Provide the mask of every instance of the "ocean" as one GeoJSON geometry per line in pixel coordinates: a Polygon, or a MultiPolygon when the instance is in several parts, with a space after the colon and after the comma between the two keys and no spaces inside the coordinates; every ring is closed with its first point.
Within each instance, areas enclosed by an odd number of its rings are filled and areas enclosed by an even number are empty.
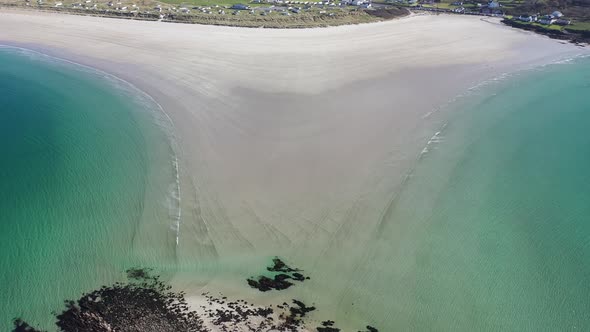
{"type": "Polygon", "coordinates": [[[32,52],[5,47],[0,50],[0,331],[8,331],[13,318],[20,317],[43,329],[55,330],[53,312],[63,308],[63,300],[77,298],[84,292],[122,279],[128,267],[173,263],[175,246],[175,175],[174,155],[165,117],[154,102],[128,85],[108,75],[32,52]]]}
{"type": "MultiPolygon", "coordinates": [[[[383,331],[549,331],[590,330],[590,134],[590,59],[583,58],[508,75],[472,89],[446,107],[447,120],[422,151],[416,151],[417,161],[400,190],[385,211],[371,243],[354,244],[354,275],[342,276],[335,270],[332,287],[347,287],[337,298],[318,302],[318,317],[335,311],[337,326],[362,322],[355,331],[369,324],[383,331]],[[335,303],[334,308],[322,308],[321,303],[335,303]]],[[[178,186],[173,134],[165,116],[153,101],[132,87],[105,74],[28,52],[0,47],[0,311],[0,330],[6,330],[17,316],[50,331],[54,320],[51,311],[62,308],[63,300],[76,298],[83,292],[124,279],[124,270],[132,266],[174,270],[184,263],[190,271],[191,263],[176,261],[178,186]]],[[[314,270],[308,272],[314,283],[314,270]]]]}
{"type": "Polygon", "coordinates": [[[366,252],[366,272],[358,277],[368,288],[351,296],[355,301],[354,308],[363,308],[363,315],[387,331],[585,331],[590,329],[590,157],[590,59],[583,58],[509,75],[474,88],[452,104],[452,115],[423,151],[402,190],[392,203],[382,221],[374,245],[366,252]]]}

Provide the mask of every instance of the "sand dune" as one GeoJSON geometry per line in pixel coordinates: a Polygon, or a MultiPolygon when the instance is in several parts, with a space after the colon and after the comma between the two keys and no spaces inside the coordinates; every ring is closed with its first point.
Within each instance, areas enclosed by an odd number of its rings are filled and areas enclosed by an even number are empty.
{"type": "MultiPolygon", "coordinates": [[[[382,285],[363,285],[362,262],[367,260],[367,247],[380,246],[383,252],[395,249],[395,244],[373,241],[383,223],[396,222],[383,217],[388,205],[429,139],[446,121],[451,110],[441,106],[471,86],[502,73],[575,53],[576,47],[501,26],[496,20],[473,17],[418,15],[394,21],[363,25],[303,30],[271,30],[171,24],[24,12],[4,11],[0,13],[0,42],[27,47],[98,68],[127,80],[152,95],[172,118],[179,146],[183,215],[177,257],[181,272],[176,275],[176,284],[196,294],[201,290],[221,291],[262,303],[295,296],[315,303],[324,310],[316,315],[318,319],[337,317],[343,324],[357,329],[369,323],[387,329],[389,317],[372,314],[370,309],[358,307],[370,297],[393,302],[382,285]],[[279,295],[259,294],[245,287],[244,278],[263,269],[270,256],[279,255],[308,272],[312,280],[279,295]]],[[[404,304],[388,307],[391,311],[404,304]]]]}

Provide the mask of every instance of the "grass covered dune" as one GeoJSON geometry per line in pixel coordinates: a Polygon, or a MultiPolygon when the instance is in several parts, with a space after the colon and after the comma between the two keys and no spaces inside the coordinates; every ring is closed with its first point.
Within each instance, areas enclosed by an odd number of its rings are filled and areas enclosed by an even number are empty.
{"type": "Polygon", "coordinates": [[[157,267],[176,290],[183,290],[192,309],[208,304],[207,291],[260,305],[298,300],[321,309],[309,313],[310,329],[331,318],[345,331],[359,331],[369,325],[387,331],[405,318],[392,316],[404,303],[396,303],[386,284],[365,284],[367,273],[378,274],[395,270],[395,264],[375,266],[372,271],[366,271],[364,263],[372,260],[365,253],[396,251],[395,243],[374,240],[390,221],[384,213],[426,144],[445,122],[450,113],[442,105],[474,85],[503,73],[579,53],[581,49],[475,17],[439,16],[414,16],[394,21],[362,25],[300,30],[269,30],[132,21],[7,10],[0,12],[0,43],[24,46],[100,69],[127,80],[153,96],[173,121],[179,146],[182,217],[175,265],[157,267]],[[276,255],[303,270],[311,279],[282,291],[261,292],[247,285],[247,278],[258,275],[271,257],[276,255]]]}

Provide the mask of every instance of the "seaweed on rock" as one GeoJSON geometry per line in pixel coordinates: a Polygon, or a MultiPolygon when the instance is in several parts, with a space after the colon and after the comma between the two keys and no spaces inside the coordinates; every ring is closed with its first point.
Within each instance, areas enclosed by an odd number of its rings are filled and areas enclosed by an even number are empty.
{"type": "Polygon", "coordinates": [[[284,290],[294,285],[289,279],[301,282],[309,278],[300,273],[302,271],[298,269],[290,267],[279,258],[275,257],[273,260],[273,265],[268,267],[267,270],[271,272],[281,272],[277,274],[273,276],[275,277],[259,276],[256,278],[251,278],[247,279],[247,283],[253,288],[255,288],[262,292],[266,292],[272,290],[284,290]]]}
{"type": "MultiPolygon", "coordinates": [[[[304,320],[309,312],[316,310],[315,306],[308,306],[301,301],[293,299],[291,304],[283,303],[278,305],[258,306],[241,299],[231,301],[221,294],[213,296],[203,292],[202,296],[205,302],[197,308],[190,309],[183,292],[172,292],[170,286],[159,280],[159,276],[152,276],[150,269],[128,269],[127,274],[129,283],[116,283],[84,294],[76,301],[65,301],[65,309],[56,315],[59,332],[113,332],[117,331],[136,332],[202,332],[221,331],[225,332],[248,331],[265,331],[296,332],[310,324],[304,320]]],[[[258,287],[276,287],[276,283],[290,283],[288,279],[298,280],[306,278],[276,258],[274,267],[267,268],[273,272],[281,272],[273,278],[262,277],[256,282],[258,287]]],[[[14,332],[41,332],[20,319],[14,319],[14,332]]],[[[320,332],[339,332],[333,321],[327,320],[315,329],[320,332]]],[[[379,332],[375,328],[367,326],[368,332],[379,332]]]]}
{"type": "MultiPolygon", "coordinates": [[[[196,313],[190,310],[184,298],[184,293],[175,293],[170,291],[170,287],[159,281],[158,277],[149,277],[149,271],[136,269],[127,271],[136,282],[124,283],[116,283],[82,295],[77,301],[65,301],[65,310],[56,316],[57,320],[56,324],[62,332],[77,332],[82,331],[105,332],[117,331],[140,332],[152,331],[165,332],[175,332],[179,331],[194,332],[206,332],[202,321],[196,313]]],[[[32,329],[21,320],[16,320],[14,332],[33,332],[37,330],[32,329]]]]}

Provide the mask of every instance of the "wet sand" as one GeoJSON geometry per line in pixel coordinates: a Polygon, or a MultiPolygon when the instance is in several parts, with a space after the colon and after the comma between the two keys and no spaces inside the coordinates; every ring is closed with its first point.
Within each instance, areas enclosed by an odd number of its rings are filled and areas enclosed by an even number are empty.
{"type": "Polygon", "coordinates": [[[578,48],[500,25],[496,20],[474,17],[418,15],[394,21],[363,25],[301,30],[272,30],[144,22],[6,10],[0,13],[0,43],[22,46],[104,70],[126,80],[150,94],[172,119],[178,145],[182,214],[175,264],[167,267],[176,286],[185,289],[195,303],[202,303],[201,292],[219,292],[262,304],[296,298],[318,305],[317,320],[336,318],[339,326],[358,329],[369,323],[386,331],[389,317],[376,317],[354,306],[354,299],[377,296],[379,290],[363,283],[365,254],[375,244],[395,251],[395,245],[372,241],[383,226],[383,215],[429,139],[445,123],[450,111],[443,106],[468,88],[501,74],[579,53],[578,48]],[[273,256],[279,256],[305,271],[312,279],[282,292],[261,293],[248,287],[245,278],[260,274],[273,256]]]}

